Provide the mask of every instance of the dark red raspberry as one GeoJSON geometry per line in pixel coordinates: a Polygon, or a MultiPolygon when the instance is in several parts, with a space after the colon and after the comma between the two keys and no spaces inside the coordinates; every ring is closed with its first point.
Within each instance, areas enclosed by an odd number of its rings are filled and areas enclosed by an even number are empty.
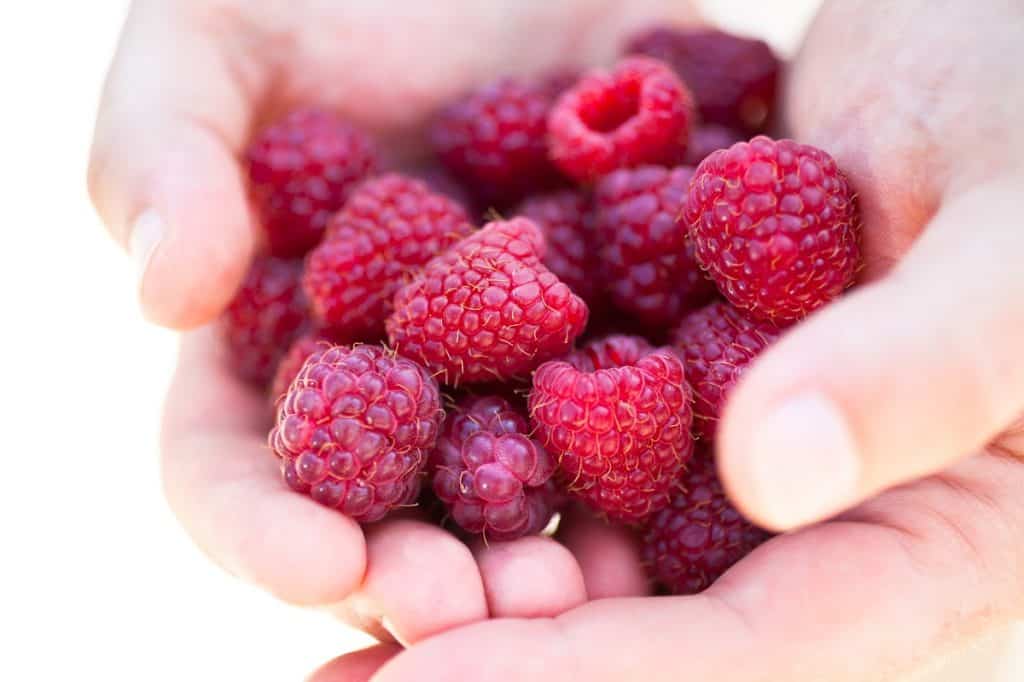
{"type": "Polygon", "coordinates": [[[421,366],[380,346],[332,346],[312,353],[279,404],[276,424],[269,434],[269,446],[280,459],[285,482],[295,490],[309,494],[316,502],[337,509],[359,522],[377,521],[393,508],[413,504],[419,493],[420,481],[430,449],[434,446],[443,416],[437,384],[421,366]]]}
{"type": "Polygon", "coordinates": [[[549,115],[548,124],[550,156],[564,172],[579,181],[588,182],[617,169],[647,164],[668,164],[680,159],[685,152],[693,116],[691,95],[685,86],[667,66],[655,60],[637,57],[622,60],[611,71],[595,70],[588,72],[576,85],[561,96],[549,115]]]}
{"type": "Polygon", "coordinates": [[[602,283],[600,275],[600,261],[594,247],[594,232],[591,208],[588,199],[583,193],[573,190],[562,190],[550,194],[534,196],[521,203],[515,213],[534,221],[543,231],[547,244],[547,252],[543,260],[544,264],[591,307],[596,303],[602,292],[602,283]]]}
{"type": "Polygon", "coordinates": [[[325,239],[307,257],[303,283],[314,317],[340,340],[364,340],[381,333],[395,293],[415,269],[473,230],[464,210],[451,199],[431,191],[423,182],[396,174],[389,174],[367,181],[354,192],[345,207],[328,222],[325,239]]]}
{"type": "Polygon", "coordinates": [[[430,459],[434,493],[447,505],[452,519],[463,529],[492,540],[509,540],[543,531],[556,509],[557,495],[553,495],[555,463],[550,454],[531,437],[526,418],[504,399],[496,396],[484,396],[465,399],[449,414],[430,459]]]}
{"type": "Polygon", "coordinates": [[[438,115],[429,131],[430,143],[440,161],[483,202],[503,205],[515,201],[528,194],[552,187],[558,182],[558,173],[548,159],[546,141],[546,120],[555,96],[546,84],[506,78],[488,84],[453,102],[438,115]]]}
{"type": "Polygon", "coordinates": [[[831,156],[816,147],[759,136],[713,153],[700,164],[691,182],[686,208],[686,218],[697,258],[729,301],[756,318],[795,322],[835,298],[852,285],[859,266],[859,218],[851,188],[831,156]]]}
{"type": "Polygon", "coordinates": [[[262,221],[267,234],[270,252],[275,255],[297,257],[303,255],[318,243],[330,215],[340,209],[356,184],[374,172],[377,165],[377,151],[367,136],[349,124],[324,111],[306,108],[293,113],[266,128],[256,136],[247,152],[249,176],[262,221]]]}
{"type": "Polygon", "coordinates": [[[781,335],[782,331],[771,322],[749,320],[728,303],[715,302],[683,319],[672,335],[673,343],[684,360],[687,378],[694,395],[694,433],[698,438],[710,442],[714,440],[718,422],[723,412],[729,394],[752,360],[781,335]]]}
{"type": "Polygon", "coordinates": [[[693,458],[672,496],[669,505],[654,515],[648,523],[642,538],[642,558],[651,576],[674,594],[696,594],[707,588],[733,565],[769,538],[769,534],[746,520],[730,503],[715,472],[714,460],[709,455],[700,454],[693,458]]]}
{"type": "Polygon", "coordinates": [[[287,391],[311,354],[333,344],[324,335],[318,332],[311,332],[302,335],[294,341],[280,360],[274,373],[271,383],[270,397],[273,405],[276,407],[277,402],[287,391]]]}
{"type": "Polygon", "coordinates": [[[626,49],[627,53],[644,55],[662,60],[671,66],[692,91],[703,121],[755,132],[762,130],[770,120],[775,108],[777,86],[781,64],[767,44],[762,41],[742,37],[711,29],[684,30],[669,28],[655,28],[631,38],[626,49]]]}
{"type": "Polygon", "coordinates": [[[227,349],[229,361],[237,374],[244,379],[259,384],[264,384],[271,379],[279,360],[309,321],[306,301],[299,284],[302,266],[300,261],[265,257],[254,260],[236,295],[218,320],[218,328],[227,349]]]}
{"type": "Polygon", "coordinates": [[[423,363],[448,385],[500,381],[526,374],[544,360],[565,352],[586,325],[588,311],[585,303],[540,262],[544,250],[542,233],[535,224],[524,218],[492,222],[428,263],[412,282],[397,291],[393,314],[386,320],[389,339],[400,352],[423,363]]]}
{"type": "Polygon", "coordinates": [[[684,164],[691,166],[696,166],[711,153],[720,149],[726,149],[737,142],[745,140],[747,136],[727,127],[715,124],[706,124],[698,127],[692,133],[689,145],[684,158],[684,164]]]}
{"type": "Polygon", "coordinates": [[[620,334],[612,334],[592,341],[566,356],[565,361],[584,372],[593,372],[597,370],[633,365],[641,358],[654,352],[655,348],[644,338],[639,336],[620,334]]]}
{"type": "Polygon", "coordinates": [[[692,169],[687,167],[669,169],[657,166],[646,166],[634,169],[622,169],[609,174],[598,183],[595,194],[597,227],[603,246],[601,253],[611,297],[617,308],[632,315],[647,327],[660,327],[675,322],[687,311],[705,303],[715,295],[715,287],[701,270],[693,256],[693,248],[683,216],[692,169]]]}
{"type": "Polygon", "coordinates": [[[569,355],[569,361],[550,361],[536,370],[528,407],[540,441],[559,461],[560,473],[570,492],[615,521],[637,523],[668,504],[669,491],[693,453],[690,396],[681,360],[668,350],[656,350],[629,364],[591,370],[592,358],[569,355]]]}

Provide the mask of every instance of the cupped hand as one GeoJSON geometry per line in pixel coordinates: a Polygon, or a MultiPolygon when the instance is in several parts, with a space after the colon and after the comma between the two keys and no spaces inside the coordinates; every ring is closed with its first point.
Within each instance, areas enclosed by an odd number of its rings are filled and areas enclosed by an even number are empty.
{"type": "Polygon", "coordinates": [[[1024,615],[1024,364],[1024,277],[1021,270],[1024,236],[1020,205],[1024,183],[1022,44],[1024,10],[1010,2],[972,4],[859,0],[830,3],[817,18],[790,75],[786,104],[791,137],[830,150],[857,190],[864,220],[865,285],[795,328],[755,363],[734,393],[723,421],[718,453],[721,473],[735,500],[750,517],[775,530],[798,529],[769,541],[698,597],[595,600],[552,619],[499,619],[445,633],[399,654],[380,649],[338,659],[317,672],[316,680],[368,679],[389,682],[423,679],[493,681],[582,679],[597,681],[698,679],[719,682],[766,680],[853,682],[894,679],[1024,615]]]}
{"type": "MultiPolygon", "coordinates": [[[[258,229],[248,211],[239,154],[254,127],[293,107],[315,103],[332,109],[377,135],[394,159],[414,154],[420,126],[434,109],[462,89],[501,74],[531,74],[600,60],[615,53],[624,35],[657,19],[692,19],[686,3],[652,0],[623,4],[609,1],[401,3],[400,7],[370,0],[339,3],[139,0],[131,10],[101,103],[90,169],[90,190],[107,227],[139,263],[139,293],[143,310],[152,321],[178,328],[193,328],[212,320],[230,299],[258,243],[258,229]]],[[[167,402],[162,438],[163,471],[167,496],[175,513],[200,547],[227,570],[260,585],[288,602],[326,607],[378,637],[409,643],[455,626],[493,616],[552,616],[593,597],[641,594],[647,589],[627,535],[582,516],[565,520],[564,544],[542,537],[469,548],[448,533],[411,515],[363,527],[286,489],[266,445],[266,399],[230,375],[213,331],[206,327],[184,335],[178,368],[167,402]]]]}

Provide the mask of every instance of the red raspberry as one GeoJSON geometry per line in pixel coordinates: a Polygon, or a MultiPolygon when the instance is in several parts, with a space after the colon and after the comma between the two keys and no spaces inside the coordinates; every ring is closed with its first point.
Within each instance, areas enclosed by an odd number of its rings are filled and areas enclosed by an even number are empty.
{"type": "Polygon", "coordinates": [[[269,446],[280,459],[284,478],[292,489],[309,494],[316,502],[337,509],[361,523],[378,520],[393,508],[416,502],[428,451],[434,446],[443,415],[437,384],[421,366],[379,346],[330,346],[312,353],[279,404],[276,424],[269,434],[269,446]]]}
{"type": "Polygon", "coordinates": [[[280,360],[272,379],[270,395],[272,403],[276,408],[277,402],[287,391],[311,354],[333,344],[322,334],[317,332],[303,334],[294,341],[280,360]]]}
{"type": "Polygon", "coordinates": [[[564,172],[579,181],[591,181],[616,169],[647,164],[671,163],[684,154],[693,117],[691,94],[666,65],[648,58],[630,58],[621,61],[611,71],[595,70],[588,72],[576,85],[561,96],[549,115],[548,124],[550,156],[564,172]]]}
{"type": "Polygon", "coordinates": [[[397,292],[393,313],[386,322],[390,342],[402,353],[423,363],[447,384],[500,381],[525,374],[546,359],[564,353],[586,326],[588,311],[585,303],[539,261],[543,254],[543,237],[538,227],[526,218],[492,222],[428,263],[412,282],[397,292]]]}
{"type": "Polygon", "coordinates": [[[781,335],[781,330],[772,323],[764,321],[751,321],[727,303],[715,302],[683,319],[672,334],[672,339],[685,363],[686,376],[694,395],[694,432],[697,437],[709,442],[714,440],[718,422],[723,412],[729,394],[752,360],[781,335]]]}
{"type": "Polygon", "coordinates": [[[471,214],[476,207],[474,202],[467,189],[442,166],[433,162],[427,165],[413,170],[410,175],[422,181],[433,191],[447,197],[471,214]]]}
{"type": "Polygon", "coordinates": [[[699,166],[691,182],[685,214],[698,262],[706,268],[728,300],[752,316],[779,321],[796,321],[837,297],[852,284],[859,264],[859,221],[852,190],[831,156],[815,147],[761,136],[709,155],[699,166]]]}
{"type": "Polygon", "coordinates": [[[543,231],[547,245],[547,252],[543,260],[544,264],[590,306],[595,304],[601,293],[600,262],[593,247],[593,224],[592,215],[587,197],[583,193],[573,190],[565,190],[543,195],[534,196],[524,201],[515,212],[535,222],[543,231]]]}
{"type": "Polygon", "coordinates": [[[593,372],[597,370],[633,365],[640,359],[653,352],[655,348],[644,338],[639,336],[620,334],[612,334],[592,341],[585,346],[567,355],[565,361],[584,372],[593,372]]]}
{"type": "Polygon", "coordinates": [[[504,399],[496,396],[470,397],[449,414],[430,459],[434,493],[448,508],[455,523],[468,532],[482,534],[488,539],[509,540],[543,531],[555,511],[554,481],[555,463],[550,454],[531,438],[527,420],[504,399]]]}
{"type": "Polygon", "coordinates": [[[473,230],[465,211],[451,199],[430,191],[424,183],[398,174],[389,174],[367,181],[354,192],[345,207],[328,222],[325,239],[307,257],[303,283],[314,317],[341,340],[362,340],[381,333],[395,293],[412,271],[473,230]]]}
{"type": "Polygon", "coordinates": [[[262,221],[267,232],[270,251],[273,255],[299,257],[318,243],[330,215],[341,208],[354,186],[375,171],[377,164],[377,153],[369,138],[356,128],[326,112],[313,108],[294,112],[263,130],[252,142],[247,153],[249,175],[262,221]]]}
{"type": "Polygon", "coordinates": [[[712,457],[702,454],[692,460],[672,496],[669,505],[650,518],[642,537],[642,557],[650,575],[674,594],[696,594],[707,588],[729,568],[766,540],[770,534],[748,522],[730,503],[716,474],[712,457]]]}
{"type": "Polygon", "coordinates": [[[254,260],[234,298],[220,317],[218,327],[228,352],[229,361],[238,375],[248,381],[262,385],[271,379],[279,360],[294,339],[308,323],[307,306],[299,284],[302,262],[268,257],[254,260]]]}
{"type": "Polygon", "coordinates": [[[777,86],[781,64],[766,43],[712,29],[680,30],[669,28],[655,28],[631,38],[626,49],[627,54],[640,54],[659,59],[669,64],[692,91],[703,121],[756,132],[763,129],[770,120],[775,108],[777,86]]]}
{"type": "Polygon", "coordinates": [[[693,131],[684,160],[685,165],[696,166],[705,158],[713,152],[719,149],[726,149],[737,142],[745,140],[746,136],[734,130],[724,126],[713,124],[706,124],[700,126],[693,131]]]}
{"type": "Polygon", "coordinates": [[[637,523],[668,504],[669,491],[692,454],[690,391],[686,384],[682,362],[669,350],[659,350],[623,365],[591,370],[592,357],[572,355],[565,361],[549,361],[536,370],[528,406],[541,443],[558,458],[561,475],[570,492],[614,520],[637,523]]]}
{"type": "Polygon", "coordinates": [[[635,169],[622,169],[609,174],[598,183],[595,194],[598,233],[604,245],[601,254],[605,267],[612,300],[618,308],[633,315],[644,325],[657,327],[677,321],[683,313],[708,301],[715,295],[715,289],[696,263],[683,216],[692,169],[687,167],[668,169],[656,166],[645,166],[635,169]]]}
{"type": "Polygon", "coordinates": [[[502,204],[513,202],[530,193],[552,187],[559,181],[557,172],[548,159],[546,141],[546,119],[555,96],[546,84],[506,78],[488,84],[453,102],[439,114],[429,130],[430,143],[441,162],[483,202],[502,204]]]}

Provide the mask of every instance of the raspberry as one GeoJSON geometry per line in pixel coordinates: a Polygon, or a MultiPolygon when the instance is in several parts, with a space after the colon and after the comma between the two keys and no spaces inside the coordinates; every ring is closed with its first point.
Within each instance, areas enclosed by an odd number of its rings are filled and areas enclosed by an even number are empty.
{"type": "Polygon", "coordinates": [[[538,227],[524,217],[506,221],[494,221],[428,263],[412,282],[400,289],[395,297],[394,311],[387,321],[389,341],[402,353],[421,362],[448,384],[501,381],[528,373],[542,361],[565,352],[585,327],[588,314],[587,305],[539,261],[543,254],[543,237],[538,227]]]}
{"type": "Polygon", "coordinates": [[[263,130],[253,141],[247,152],[248,170],[260,216],[267,233],[270,251],[273,255],[296,257],[303,255],[318,243],[330,215],[341,208],[354,186],[375,171],[377,164],[377,153],[369,138],[356,128],[326,112],[314,109],[298,110],[263,130]]]}
{"type": "Polygon", "coordinates": [[[619,309],[632,315],[647,327],[659,327],[677,321],[683,313],[710,300],[715,294],[714,285],[707,279],[693,257],[693,250],[682,215],[687,199],[687,190],[693,170],[684,166],[671,169],[655,166],[645,166],[635,169],[622,169],[609,174],[598,183],[595,194],[598,232],[604,245],[601,254],[606,270],[612,300],[619,309]]]}
{"type": "Polygon", "coordinates": [[[751,316],[779,321],[796,321],[837,297],[853,283],[859,262],[859,221],[853,195],[846,178],[827,153],[811,146],[761,136],[713,153],[700,164],[692,180],[686,205],[686,218],[698,261],[706,268],[726,298],[751,316]]]}
{"type": "Polygon", "coordinates": [[[746,136],[730,128],[714,124],[708,124],[700,126],[693,131],[684,160],[685,165],[696,166],[705,158],[713,152],[719,149],[726,149],[737,142],[745,140],[746,136]]]}
{"type": "Polygon", "coordinates": [[[430,164],[412,171],[410,175],[422,181],[433,191],[449,198],[470,213],[476,208],[473,200],[465,187],[444,168],[437,164],[430,164]]]}
{"type": "Polygon", "coordinates": [[[592,356],[569,355],[568,361],[550,361],[537,368],[528,405],[540,442],[558,458],[561,477],[567,484],[570,492],[613,520],[636,523],[668,504],[670,489],[692,454],[690,392],[685,380],[682,362],[669,350],[657,350],[626,364],[590,370],[592,356]]]}
{"type": "Polygon", "coordinates": [[[530,193],[553,187],[558,181],[558,173],[547,158],[546,121],[554,96],[548,84],[505,78],[486,85],[453,102],[438,115],[429,131],[430,143],[440,161],[483,202],[501,205],[513,202],[530,193]]]}
{"type": "Polygon", "coordinates": [[[561,96],[549,115],[548,124],[550,156],[564,172],[578,181],[587,182],[620,168],[649,164],[671,163],[684,154],[693,117],[691,96],[685,85],[662,63],[648,58],[630,58],[621,61],[610,71],[594,70],[587,73],[576,85],[561,96]]]}
{"type": "Polygon", "coordinates": [[[218,320],[219,331],[227,349],[230,363],[239,376],[254,383],[263,384],[270,380],[281,357],[308,322],[306,301],[299,285],[301,262],[268,257],[254,260],[236,295],[218,320]]]}
{"type": "Polygon", "coordinates": [[[537,224],[543,232],[547,243],[547,252],[543,260],[544,264],[591,307],[596,303],[601,293],[600,262],[593,248],[593,223],[589,203],[585,195],[578,191],[564,190],[544,195],[534,196],[521,203],[516,212],[537,224]]]}
{"type": "Polygon", "coordinates": [[[269,434],[269,446],[280,459],[284,479],[291,488],[309,494],[316,502],[337,509],[361,523],[381,519],[390,509],[414,503],[419,493],[421,477],[429,450],[434,446],[443,416],[437,384],[421,366],[380,346],[361,345],[324,347],[309,357],[279,405],[276,424],[269,434]]]}
{"type": "Polygon", "coordinates": [[[717,477],[711,456],[701,454],[692,460],[672,496],[669,505],[654,515],[648,523],[642,537],[642,557],[650,575],[674,594],[696,594],[707,588],[729,568],[767,539],[769,534],[747,521],[729,502],[717,477]]]}
{"type": "Polygon", "coordinates": [[[694,396],[694,433],[698,438],[710,442],[714,440],[717,425],[729,394],[751,361],[781,335],[781,330],[770,322],[749,320],[728,303],[716,302],[684,318],[672,334],[673,342],[685,364],[686,375],[694,396]]]}
{"type": "Polygon", "coordinates": [[[291,345],[278,363],[272,379],[270,395],[272,402],[276,407],[277,400],[285,394],[304,365],[308,357],[317,351],[332,344],[322,333],[314,332],[305,334],[297,338],[291,345]]]}
{"type": "Polygon", "coordinates": [[[654,352],[655,348],[643,337],[623,334],[613,334],[594,340],[582,348],[569,354],[565,359],[571,365],[584,372],[593,372],[600,369],[605,369],[635,364],[641,358],[654,352]]]}
{"type": "Polygon", "coordinates": [[[557,496],[553,494],[555,462],[548,452],[529,436],[527,420],[504,399],[496,396],[470,397],[449,414],[430,459],[434,493],[448,507],[451,517],[463,530],[496,540],[509,540],[543,531],[553,515],[557,496]]]}
{"type": "Polygon", "coordinates": [[[769,47],[763,41],[745,38],[713,29],[683,30],[668,28],[655,28],[631,38],[625,52],[657,58],[669,64],[692,91],[702,120],[752,132],[762,130],[770,120],[775,108],[777,83],[779,79],[780,63],[769,47]]]}
{"type": "Polygon", "coordinates": [[[393,295],[415,269],[473,230],[465,211],[453,201],[429,190],[425,183],[397,174],[389,174],[367,181],[354,192],[345,207],[329,221],[325,239],[307,257],[303,283],[314,317],[341,340],[362,340],[379,334],[390,311],[393,295]]]}

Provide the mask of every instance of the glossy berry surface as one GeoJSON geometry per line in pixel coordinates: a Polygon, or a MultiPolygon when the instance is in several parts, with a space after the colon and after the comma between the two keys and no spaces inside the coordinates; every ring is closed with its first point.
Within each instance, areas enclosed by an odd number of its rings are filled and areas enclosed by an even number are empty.
{"type": "Polygon", "coordinates": [[[657,350],[627,364],[591,370],[593,357],[573,353],[565,360],[547,362],[536,370],[528,404],[538,439],[558,459],[560,476],[570,493],[614,521],[637,523],[668,504],[669,492],[692,454],[690,393],[684,377],[683,363],[669,350],[657,350]]]}
{"type": "Polygon", "coordinates": [[[422,363],[445,384],[502,381],[524,375],[545,360],[565,352],[585,327],[588,314],[586,304],[540,262],[544,254],[544,238],[538,226],[524,218],[492,222],[428,263],[410,283],[397,291],[392,315],[386,320],[390,343],[401,353],[422,363]]]}
{"type": "Polygon", "coordinates": [[[760,136],[713,153],[699,165],[690,184],[685,213],[696,256],[727,299],[750,316],[778,321],[796,321],[839,296],[853,282],[860,264],[858,211],[847,179],[827,153],[812,146],[760,136]]]}
{"type": "Polygon", "coordinates": [[[687,379],[693,392],[694,432],[700,439],[710,442],[714,440],[717,426],[729,394],[753,359],[780,336],[782,331],[771,322],[749,320],[728,303],[716,302],[687,316],[672,332],[672,342],[684,360],[687,379]]]}
{"type": "Polygon", "coordinates": [[[269,249],[273,255],[295,257],[302,256],[319,242],[329,217],[343,205],[354,186],[374,172],[377,166],[377,152],[371,140],[362,132],[346,122],[325,111],[314,109],[305,109],[294,112],[260,132],[252,142],[247,152],[248,173],[260,219],[266,232],[269,249]]]}
{"type": "Polygon", "coordinates": [[[656,166],[644,166],[639,168],[618,170],[603,178],[596,186],[594,199],[598,234],[602,243],[601,255],[610,295],[615,306],[649,327],[656,327],[677,322],[683,313],[705,303],[715,295],[715,288],[696,262],[683,213],[693,169],[687,167],[667,168],[656,166]]]}
{"type": "Polygon", "coordinates": [[[298,261],[264,257],[254,261],[235,296],[218,320],[217,326],[227,352],[228,361],[238,376],[253,383],[264,384],[271,379],[280,358],[308,323],[307,305],[299,285],[302,263],[298,261]]]}
{"type": "Polygon", "coordinates": [[[595,70],[589,72],[559,98],[549,116],[548,125],[550,156],[563,172],[580,182],[589,182],[616,169],[648,164],[670,164],[681,158],[685,151],[694,117],[691,95],[685,86],[666,65],[653,59],[635,57],[622,60],[609,71],[595,70]]]}
{"type": "Polygon", "coordinates": [[[543,531],[556,509],[559,497],[552,477],[555,471],[555,462],[549,453],[532,438],[526,417],[504,399],[496,396],[476,396],[462,400],[449,414],[429,461],[434,493],[445,505],[452,520],[467,532],[482,535],[489,540],[509,540],[543,531]]]}
{"type": "Polygon", "coordinates": [[[308,256],[303,277],[303,285],[316,321],[341,340],[361,340],[381,334],[396,291],[417,268],[461,238],[466,236],[473,230],[465,210],[453,200],[429,189],[425,183],[400,174],[387,174],[367,181],[354,192],[343,209],[332,217],[327,226],[325,239],[308,256]]]}
{"type": "Polygon", "coordinates": [[[781,64],[766,43],[713,29],[686,30],[660,27],[635,36],[627,45],[626,52],[660,59],[670,65],[693,92],[702,121],[754,132],[764,129],[774,113],[781,64]]]}
{"type": "Polygon", "coordinates": [[[696,594],[707,588],[727,570],[768,538],[768,533],[753,525],[741,515],[729,501],[716,474],[713,459],[705,454],[699,454],[691,462],[672,495],[669,505],[654,515],[647,524],[642,537],[642,557],[651,577],[674,594],[696,594]]]}
{"type": "Polygon", "coordinates": [[[269,434],[270,448],[281,459],[282,475],[290,487],[360,522],[376,521],[394,508],[416,503],[428,453],[435,443],[443,417],[437,384],[421,366],[380,346],[330,346],[310,356],[278,405],[276,424],[269,434]]]}

